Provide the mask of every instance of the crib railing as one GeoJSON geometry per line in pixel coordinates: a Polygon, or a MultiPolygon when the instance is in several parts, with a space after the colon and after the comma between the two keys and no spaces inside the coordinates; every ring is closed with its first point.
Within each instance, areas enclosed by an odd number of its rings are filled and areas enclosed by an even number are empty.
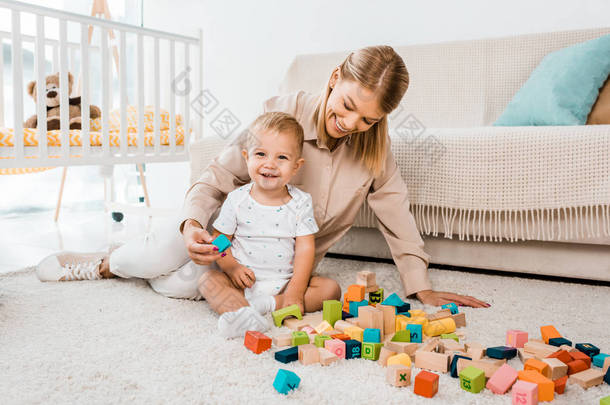
{"type": "MultiPolygon", "coordinates": [[[[203,116],[195,117],[195,128],[191,128],[190,99],[202,90],[201,61],[201,38],[184,36],[13,1],[0,0],[0,11],[10,12],[11,28],[9,32],[0,30],[0,44],[9,39],[12,58],[12,125],[14,129],[13,146],[0,146],[0,168],[58,166],[178,161],[188,160],[188,147],[192,133],[201,133],[203,116]],[[24,44],[34,45],[34,69],[37,91],[36,105],[38,146],[25,146],[23,134],[25,85],[22,52],[24,44]],[[60,81],[59,88],[60,108],[60,146],[50,146],[47,141],[46,76],[59,71],[60,81]],[[81,117],[81,146],[70,146],[68,75],[69,69],[80,77],[81,117]],[[118,76],[120,123],[118,146],[110,144],[110,113],[114,106],[112,93],[113,73],[111,46],[118,46],[118,76]],[[127,67],[135,68],[137,76],[135,96],[131,102],[137,109],[136,145],[128,145],[127,107],[128,103],[127,67]],[[101,98],[98,102],[101,112],[101,146],[90,146],[90,116],[89,105],[93,104],[91,90],[92,83],[101,85],[101,98]],[[169,120],[168,145],[161,145],[161,88],[165,91],[169,120]],[[154,105],[152,146],[145,146],[145,105],[154,105]],[[24,15],[35,15],[36,35],[23,34],[22,19],[24,15]],[[190,85],[190,91],[175,92],[173,85],[178,67],[183,70],[181,78],[190,85]],[[101,69],[99,77],[92,77],[91,66],[92,51],[101,54],[101,69]],[[180,113],[183,119],[184,140],[181,145],[177,144],[176,116],[180,113]],[[135,38],[136,45],[135,63],[129,60],[127,53],[127,37],[135,38]],[[47,19],[55,20],[58,25],[58,39],[52,38],[45,29],[47,19]],[[77,26],[80,33],[80,41],[68,41],[68,24],[77,26]],[[101,32],[99,44],[89,44],[89,27],[101,32]],[[52,48],[53,71],[47,71],[46,48],[52,48]],[[162,69],[160,47],[162,42],[169,51],[164,58],[166,69],[162,69]],[[111,45],[108,34],[112,30],[119,39],[111,45]],[[145,63],[153,68],[150,77],[145,76],[145,63]],[[76,71],[76,55],[80,55],[80,68],[76,71]],[[152,41],[152,51],[147,47],[145,41],[152,41]],[[190,52],[197,52],[199,57],[191,58],[190,52]],[[146,88],[153,93],[146,99],[146,88]]],[[[5,93],[3,49],[0,45],[0,127],[5,125],[5,93]]]]}

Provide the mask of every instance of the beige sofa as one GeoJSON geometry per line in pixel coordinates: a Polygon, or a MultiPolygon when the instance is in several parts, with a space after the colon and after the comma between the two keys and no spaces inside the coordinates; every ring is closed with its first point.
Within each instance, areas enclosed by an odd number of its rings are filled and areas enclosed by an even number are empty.
{"type": "MultiPolygon", "coordinates": [[[[411,208],[433,263],[496,270],[610,281],[610,126],[534,127],[491,127],[493,123],[542,58],[548,53],[566,46],[610,33],[610,27],[590,30],[536,34],[503,38],[407,46],[395,48],[405,61],[411,77],[411,84],[401,105],[390,117],[392,148],[410,192],[411,208]]],[[[301,90],[318,93],[334,68],[343,60],[347,52],[296,56],[281,85],[280,94],[301,90]]],[[[354,226],[330,252],[384,258],[392,258],[370,209],[366,205],[361,210],[354,226]]],[[[220,139],[205,136],[191,146],[192,179],[196,178],[224,144],[220,139]]]]}

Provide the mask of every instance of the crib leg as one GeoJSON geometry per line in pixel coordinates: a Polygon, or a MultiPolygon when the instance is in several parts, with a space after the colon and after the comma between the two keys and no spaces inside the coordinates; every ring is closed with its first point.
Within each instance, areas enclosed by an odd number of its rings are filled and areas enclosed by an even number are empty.
{"type": "Polygon", "coordinates": [[[147,207],[150,208],[150,202],[148,194],[147,189],[143,168],[141,163],[138,163],[137,165],[139,173],[140,179],[144,194],[145,202],[147,207]]]}
{"type": "Polygon", "coordinates": [[[67,171],[67,167],[66,165],[63,169],[58,199],[54,217],[54,221],[57,222],[61,205],[61,202],[64,188],[67,171]]]}

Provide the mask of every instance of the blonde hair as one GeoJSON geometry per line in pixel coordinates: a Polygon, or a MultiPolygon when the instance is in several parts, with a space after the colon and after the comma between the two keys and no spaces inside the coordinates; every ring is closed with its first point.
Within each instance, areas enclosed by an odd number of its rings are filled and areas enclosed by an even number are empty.
{"type": "MultiPolygon", "coordinates": [[[[349,54],[339,67],[340,76],[341,80],[350,80],[354,81],[363,87],[376,93],[379,99],[381,110],[385,113],[384,117],[365,132],[352,134],[352,149],[354,156],[362,161],[368,169],[376,175],[380,174],[383,170],[386,158],[387,139],[388,131],[387,115],[398,106],[409,85],[409,75],[403,60],[390,46],[373,46],[360,49],[349,54]]],[[[325,118],[327,101],[332,90],[329,80],[322,94],[316,110],[318,136],[329,146],[334,146],[337,141],[326,133],[325,118]]]]}
{"type": "Polygon", "coordinates": [[[267,112],[256,118],[248,128],[245,144],[245,148],[249,151],[254,146],[258,145],[257,137],[261,132],[270,130],[282,133],[288,133],[293,134],[297,145],[298,154],[297,157],[301,157],[304,139],[304,131],[300,123],[292,115],[282,112],[267,112]]]}

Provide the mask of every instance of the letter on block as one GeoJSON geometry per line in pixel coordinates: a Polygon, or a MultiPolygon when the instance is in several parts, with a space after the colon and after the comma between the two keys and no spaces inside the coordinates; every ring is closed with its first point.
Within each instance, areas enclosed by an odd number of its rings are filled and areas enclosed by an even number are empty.
{"type": "Polygon", "coordinates": [[[332,339],[330,340],[326,340],[324,343],[324,347],[329,351],[334,354],[340,359],[345,359],[346,347],[345,341],[340,340],[336,339],[332,339]]]}
{"type": "Polygon", "coordinates": [[[345,342],[345,354],[346,352],[345,358],[347,359],[360,358],[361,356],[361,342],[351,339],[346,341],[345,342]]]}
{"type": "Polygon", "coordinates": [[[516,381],[518,376],[518,372],[514,368],[509,365],[505,363],[494,373],[488,381],[486,387],[493,392],[501,395],[506,393],[516,381]]]}
{"type": "Polygon", "coordinates": [[[428,398],[432,398],[438,391],[438,385],[439,377],[437,374],[422,370],[416,376],[414,382],[414,393],[418,395],[423,396],[428,398]]]}
{"type": "Polygon", "coordinates": [[[519,405],[538,405],[538,388],[537,384],[521,380],[519,380],[513,385],[512,390],[512,403],[519,405]]]}
{"type": "Polygon", "coordinates": [[[406,327],[406,331],[407,329],[410,333],[410,341],[413,342],[418,343],[422,343],[422,325],[416,324],[407,324],[406,327]]]}
{"type": "Polygon", "coordinates": [[[380,353],[382,345],[381,343],[365,342],[363,343],[362,344],[362,358],[377,361],[379,358],[380,353]]]}
{"type": "Polygon", "coordinates": [[[297,319],[302,320],[302,315],[299,306],[295,304],[272,312],[272,316],[274,323],[276,327],[281,327],[284,319],[288,316],[295,316],[297,319]]]}
{"type": "Polygon", "coordinates": [[[256,331],[247,331],[245,335],[244,342],[245,347],[246,347],[253,352],[259,354],[271,348],[272,339],[260,332],[256,331]]]}
{"type": "Polygon", "coordinates": [[[375,306],[378,304],[381,304],[384,298],[384,289],[380,287],[377,291],[369,293],[369,301],[370,305],[375,306]]]}
{"type": "Polygon", "coordinates": [[[283,369],[279,369],[276,375],[275,379],[273,383],[274,388],[281,394],[288,394],[289,391],[296,389],[299,385],[301,380],[294,372],[287,370],[283,369]]]}
{"type": "Polygon", "coordinates": [[[400,364],[389,365],[386,374],[386,379],[388,383],[394,386],[398,387],[402,387],[410,385],[411,372],[411,368],[404,366],[400,364]]]}
{"type": "Polygon", "coordinates": [[[460,382],[460,386],[463,390],[468,391],[474,393],[479,393],[485,386],[485,373],[477,368],[472,366],[468,366],[462,370],[459,374],[460,382]]]}

